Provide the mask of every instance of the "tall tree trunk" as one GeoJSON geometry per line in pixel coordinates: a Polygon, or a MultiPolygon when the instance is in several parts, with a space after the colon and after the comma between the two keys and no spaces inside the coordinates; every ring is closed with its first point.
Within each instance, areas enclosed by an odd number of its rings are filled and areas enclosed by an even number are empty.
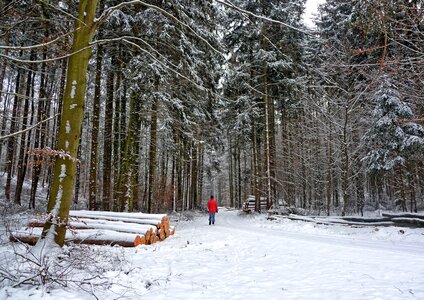
{"type": "Polygon", "coordinates": [[[148,213],[152,212],[152,208],[153,206],[152,201],[152,196],[154,188],[156,175],[156,165],[157,157],[156,159],[157,147],[157,119],[158,101],[156,96],[153,96],[152,102],[151,113],[150,132],[149,155],[149,172],[148,183],[147,206],[148,213]]]}
{"type": "MultiPolygon", "coordinates": [[[[17,181],[15,193],[15,204],[21,205],[21,196],[22,190],[27,168],[28,152],[28,145],[26,141],[27,137],[27,133],[23,133],[20,138],[20,148],[18,162],[17,166],[18,170],[17,181]]],[[[22,122],[22,130],[26,129],[28,125],[28,120],[30,104],[31,91],[33,88],[33,70],[28,71],[26,87],[24,106],[22,122]]],[[[31,52],[31,59],[34,59],[33,54],[31,52]]]]}
{"type": "Polygon", "coordinates": [[[191,163],[191,173],[190,171],[191,177],[191,198],[192,208],[198,208],[198,144],[196,143],[192,143],[191,152],[191,158],[192,156],[191,163]]]}
{"type": "MultiPolygon", "coordinates": [[[[47,63],[43,62],[41,68],[40,85],[39,98],[37,112],[37,122],[43,121],[46,117],[45,108],[45,101],[47,94],[46,90],[47,88],[46,68],[46,64],[47,63]]],[[[32,179],[30,195],[30,208],[35,208],[35,199],[41,172],[42,164],[42,159],[34,155],[34,159],[32,171],[32,179]]],[[[35,133],[34,144],[34,148],[44,148],[44,126],[41,126],[41,128],[37,128],[35,133]]],[[[43,53],[43,61],[46,57],[46,50],[43,53]]]]}
{"type": "Polygon", "coordinates": [[[182,176],[183,169],[182,165],[183,159],[183,144],[182,139],[178,131],[176,131],[176,143],[177,151],[175,160],[176,162],[176,167],[175,165],[176,173],[176,194],[175,198],[176,206],[177,210],[182,211],[184,210],[183,199],[183,191],[182,187],[183,183],[182,176]]]}
{"type": "Polygon", "coordinates": [[[254,122],[252,125],[252,138],[253,164],[254,189],[255,201],[255,211],[260,212],[261,208],[260,207],[260,196],[259,177],[259,164],[258,153],[259,149],[258,148],[258,144],[256,132],[256,127],[254,122]]]}
{"type": "MultiPolygon", "coordinates": [[[[121,156],[123,152],[121,147],[122,141],[124,137],[125,131],[125,120],[122,125],[121,121],[125,119],[125,111],[122,110],[126,108],[126,88],[127,84],[125,80],[122,82],[122,63],[119,63],[118,71],[117,69],[116,74],[116,90],[121,92],[115,92],[115,106],[113,128],[114,139],[113,142],[113,156],[115,162],[113,166],[114,170],[114,190],[112,195],[113,199],[112,207],[116,208],[118,205],[118,201],[120,193],[119,188],[121,172],[121,156]]],[[[119,49],[119,53],[121,53],[121,49],[119,49]]]]}
{"type": "Polygon", "coordinates": [[[96,25],[94,22],[97,0],[80,0],[78,11],[78,19],[75,24],[75,30],[72,51],[73,55],[69,59],[67,78],[61,123],[58,140],[58,149],[65,151],[70,157],[56,157],[51,191],[48,206],[48,210],[49,218],[44,227],[42,235],[42,239],[52,242],[53,238],[56,244],[63,246],[68,218],[73,196],[73,188],[75,183],[76,163],[76,159],[79,143],[83,117],[86,91],[87,69],[91,51],[88,47],[94,33],[96,25]]]}
{"type": "MultiPolygon", "coordinates": [[[[4,86],[4,80],[6,73],[7,65],[7,59],[4,57],[0,59],[1,62],[0,67],[0,100],[2,99],[2,95],[4,86]]],[[[4,98],[3,113],[2,120],[1,118],[1,123],[0,136],[3,136],[5,131],[7,118],[6,110],[7,106],[7,98],[8,100],[7,93],[4,98]]],[[[5,46],[9,46],[10,38],[10,30],[6,32],[4,42],[5,46]]],[[[4,142],[0,141],[0,157],[2,157],[3,143],[4,142]]],[[[8,55],[8,50],[5,50],[3,54],[8,55]]]]}
{"type": "MultiPolygon", "coordinates": [[[[7,176],[5,188],[5,196],[7,201],[10,201],[11,195],[11,183],[13,175],[13,169],[14,157],[16,146],[16,138],[13,136],[8,139],[7,147],[6,166],[7,176]]],[[[13,108],[10,129],[10,133],[14,133],[17,131],[19,122],[19,109],[21,102],[17,95],[19,94],[21,77],[21,69],[18,69],[18,73],[16,78],[15,93],[13,104],[13,108]]]]}
{"type": "Polygon", "coordinates": [[[97,177],[98,169],[97,171],[98,159],[98,146],[99,124],[100,107],[101,85],[102,66],[103,56],[103,46],[98,44],[97,53],[96,63],[95,80],[95,89],[93,103],[93,110],[91,138],[91,150],[89,178],[89,193],[88,206],[89,210],[97,210],[97,177]]]}
{"type": "Polygon", "coordinates": [[[229,160],[229,187],[230,203],[230,207],[234,207],[234,198],[235,200],[234,191],[234,161],[232,152],[233,146],[234,148],[233,143],[231,138],[230,135],[228,140],[229,144],[228,154],[229,160]]]}
{"type": "Polygon", "coordinates": [[[125,143],[125,150],[122,161],[123,166],[122,170],[120,186],[119,211],[132,211],[133,209],[134,196],[136,181],[138,170],[137,158],[138,154],[141,120],[140,116],[141,110],[141,103],[140,98],[136,97],[134,92],[130,99],[130,106],[128,126],[125,143]]]}
{"type": "MultiPolygon", "coordinates": [[[[113,125],[113,112],[114,90],[114,72],[111,70],[109,70],[106,83],[107,87],[106,103],[105,108],[104,134],[103,149],[103,183],[102,204],[103,210],[108,211],[111,209],[111,203],[112,171],[112,141],[113,131],[112,133],[113,125]]],[[[119,206],[113,206],[112,209],[115,211],[119,211],[119,206]]],[[[114,57],[111,61],[115,61],[114,57]]]]}
{"type": "Polygon", "coordinates": [[[203,192],[203,183],[204,165],[204,146],[203,144],[199,144],[198,157],[198,162],[199,160],[198,167],[198,175],[199,173],[198,180],[198,193],[200,201],[200,203],[202,198],[203,192]]]}
{"type": "MultiPolygon", "coordinates": [[[[79,200],[79,194],[81,183],[81,165],[77,163],[75,177],[76,178],[75,181],[73,202],[74,204],[78,204],[79,200]]],[[[77,159],[80,160],[82,148],[81,142],[81,138],[80,139],[80,140],[77,153],[77,159]]],[[[81,136],[81,134],[80,133],[80,138],[81,136]]]]}
{"type": "Polygon", "coordinates": [[[349,158],[348,139],[347,134],[348,134],[347,130],[348,124],[348,105],[345,109],[345,120],[343,128],[342,154],[342,178],[343,201],[342,212],[342,216],[345,216],[350,205],[349,178],[349,165],[350,163],[349,158]]]}

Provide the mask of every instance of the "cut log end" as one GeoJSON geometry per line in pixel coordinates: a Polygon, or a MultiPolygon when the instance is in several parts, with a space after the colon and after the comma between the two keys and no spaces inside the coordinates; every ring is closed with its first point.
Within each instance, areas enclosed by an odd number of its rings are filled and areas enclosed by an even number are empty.
{"type": "Polygon", "coordinates": [[[142,244],[142,241],[140,236],[138,235],[137,235],[134,241],[134,246],[136,247],[142,244]]]}

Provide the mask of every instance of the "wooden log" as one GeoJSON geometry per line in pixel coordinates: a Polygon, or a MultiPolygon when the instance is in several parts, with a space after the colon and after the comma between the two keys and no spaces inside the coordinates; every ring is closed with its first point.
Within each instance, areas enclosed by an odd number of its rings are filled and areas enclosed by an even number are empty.
{"type": "Polygon", "coordinates": [[[149,245],[150,244],[150,240],[151,232],[150,230],[145,233],[145,237],[146,245],[149,245]]]}
{"type": "MultiPolygon", "coordinates": [[[[72,221],[68,223],[69,228],[74,229],[104,229],[111,230],[119,232],[130,233],[143,234],[147,231],[151,229],[156,230],[156,227],[151,225],[145,225],[126,223],[122,223],[122,224],[114,222],[104,221],[98,220],[94,222],[91,220],[80,219],[80,222],[72,221]]],[[[32,219],[28,225],[30,227],[43,227],[44,223],[33,220],[32,219]]]]}
{"type": "Polygon", "coordinates": [[[144,224],[148,225],[149,224],[157,226],[161,221],[160,219],[156,218],[147,219],[135,218],[126,217],[112,216],[94,215],[86,214],[84,213],[77,216],[75,215],[70,215],[70,219],[96,219],[112,221],[119,221],[129,223],[144,224]]]}
{"type": "Polygon", "coordinates": [[[316,223],[317,224],[328,225],[332,225],[336,224],[343,225],[360,227],[371,226],[392,226],[395,224],[391,221],[387,222],[377,222],[371,223],[357,222],[353,222],[339,219],[335,218],[315,218],[291,214],[288,216],[282,216],[282,218],[287,218],[293,220],[297,220],[316,223]]]}
{"type": "Polygon", "coordinates": [[[156,237],[156,234],[153,232],[151,232],[150,235],[149,244],[151,244],[155,243],[157,235],[156,237]]]}
{"type": "MultiPolygon", "coordinates": [[[[169,216],[162,214],[154,215],[150,214],[130,213],[98,212],[88,211],[73,211],[73,216],[71,216],[68,222],[69,226],[65,238],[66,242],[74,242],[103,245],[121,245],[126,247],[135,246],[142,244],[151,244],[165,239],[175,233],[175,227],[170,226],[169,216]],[[137,218],[127,217],[136,215],[142,218],[137,218]]],[[[25,230],[17,231],[10,235],[10,240],[21,240],[31,244],[35,244],[41,234],[42,228],[44,225],[44,219],[40,218],[38,219],[33,219],[25,230]]]]}
{"type": "Polygon", "coordinates": [[[35,245],[40,237],[40,235],[22,235],[14,233],[12,233],[11,235],[10,233],[9,240],[12,242],[22,242],[31,245],[35,245]]]}
{"type": "Polygon", "coordinates": [[[112,217],[126,218],[143,219],[152,219],[156,220],[161,221],[163,217],[167,217],[167,215],[165,214],[151,214],[135,212],[133,213],[116,212],[102,211],[95,211],[79,210],[81,211],[71,210],[68,216],[77,217],[99,216],[112,217]]]}
{"type": "Polygon", "coordinates": [[[412,213],[382,213],[382,216],[392,218],[413,218],[420,219],[424,220],[424,214],[412,213]]]}
{"type": "Polygon", "coordinates": [[[134,241],[134,245],[135,247],[139,245],[141,245],[141,237],[138,235],[137,235],[134,241]]]}
{"type": "Polygon", "coordinates": [[[392,218],[392,220],[395,224],[396,226],[400,226],[404,225],[408,226],[413,225],[417,227],[424,227],[424,219],[416,218],[411,218],[399,217],[395,217],[397,218],[392,218]]]}
{"type": "MultiPolygon", "coordinates": [[[[107,230],[103,230],[83,229],[84,230],[72,231],[67,230],[65,238],[65,243],[79,243],[99,245],[119,245],[125,247],[134,247],[135,241],[139,235],[130,233],[118,233],[114,231],[107,230]]],[[[9,238],[12,241],[21,241],[33,245],[37,242],[40,236],[41,236],[42,228],[33,228],[29,229],[24,229],[17,231],[12,232],[9,238]]]]}
{"type": "Polygon", "coordinates": [[[348,221],[359,222],[369,223],[376,222],[382,222],[389,221],[392,219],[388,217],[370,217],[348,216],[346,217],[340,217],[340,219],[348,221]]]}
{"type": "Polygon", "coordinates": [[[159,236],[158,234],[160,241],[163,241],[166,237],[165,230],[161,229],[160,231],[159,229],[159,236]]]}

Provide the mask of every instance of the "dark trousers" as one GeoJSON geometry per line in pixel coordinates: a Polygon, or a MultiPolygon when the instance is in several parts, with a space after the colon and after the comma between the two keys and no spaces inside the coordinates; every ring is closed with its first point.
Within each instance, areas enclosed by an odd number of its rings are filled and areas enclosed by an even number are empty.
{"type": "Polygon", "coordinates": [[[215,220],[215,213],[209,212],[209,224],[212,224],[210,223],[214,224],[215,220]]]}

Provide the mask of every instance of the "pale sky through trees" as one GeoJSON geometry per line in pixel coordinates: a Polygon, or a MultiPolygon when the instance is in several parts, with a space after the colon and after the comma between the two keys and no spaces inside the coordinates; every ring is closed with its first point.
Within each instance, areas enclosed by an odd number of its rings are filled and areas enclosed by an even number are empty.
{"type": "Polygon", "coordinates": [[[314,27],[312,19],[317,12],[317,9],[318,5],[326,1],[324,0],[307,0],[305,12],[304,17],[305,24],[309,27],[314,27]]]}

